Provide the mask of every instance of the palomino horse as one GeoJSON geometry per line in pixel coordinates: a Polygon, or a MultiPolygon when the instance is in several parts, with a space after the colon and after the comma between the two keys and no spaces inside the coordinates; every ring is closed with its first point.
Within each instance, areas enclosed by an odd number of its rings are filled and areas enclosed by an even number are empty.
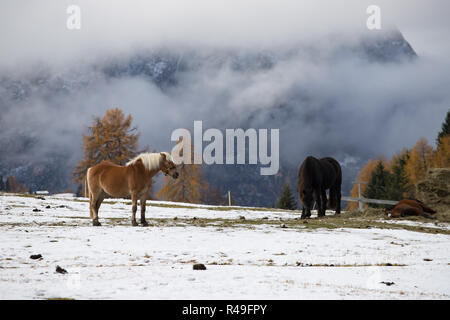
{"type": "Polygon", "coordinates": [[[299,174],[298,187],[299,197],[303,204],[303,209],[301,218],[303,219],[311,216],[311,208],[315,201],[318,205],[318,216],[320,217],[325,216],[325,212],[327,207],[326,189],[330,189],[330,207],[336,207],[336,214],[340,213],[341,192],[342,174],[340,165],[336,160],[330,157],[319,159],[317,159],[309,155],[302,164],[299,170],[299,174]]]}
{"type": "Polygon", "coordinates": [[[108,161],[104,161],[88,169],[87,174],[87,181],[89,190],[90,204],[90,216],[93,220],[93,226],[101,226],[98,220],[98,212],[102,202],[107,195],[114,197],[126,197],[131,195],[132,203],[132,217],[131,221],[133,226],[137,226],[135,215],[137,210],[137,201],[140,200],[141,212],[141,223],[144,227],[148,225],[145,219],[146,200],[148,195],[152,177],[157,174],[160,170],[166,175],[171,175],[174,179],[178,178],[178,172],[170,154],[166,152],[159,153],[142,153],[130,161],[124,166],[119,166],[108,161]]]}

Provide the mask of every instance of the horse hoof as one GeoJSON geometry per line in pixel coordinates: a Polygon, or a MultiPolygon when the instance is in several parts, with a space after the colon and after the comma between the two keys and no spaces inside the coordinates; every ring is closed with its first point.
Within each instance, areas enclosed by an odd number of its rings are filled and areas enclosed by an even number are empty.
{"type": "Polygon", "coordinates": [[[132,226],[138,226],[137,222],[136,221],[132,221],[132,226]]]}
{"type": "Polygon", "coordinates": [[[93,226],[101,226],[101,224],[98,220],[94,220],[93,222],[93,226]]]}
{"type": "Polygon", "coordinates": [[[146,226],[144,227],[148,226],[148,223],[146,221],[142,221],[144,222],[141,222],[142,226],[146,226]]]}

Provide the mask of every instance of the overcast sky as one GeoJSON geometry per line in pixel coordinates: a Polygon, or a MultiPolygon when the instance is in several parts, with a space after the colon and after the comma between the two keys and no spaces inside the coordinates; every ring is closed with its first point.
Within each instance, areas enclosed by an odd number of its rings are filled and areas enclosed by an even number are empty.
{"type": "Polygon", "coordinates": [[[1,41],[0,64],[9,64],[37,58],[56,63],[72,58],[89,58],[107,53],[125,51],[138,47],[146,47],[171,43],[181,43],[195,45],[200,43],[215,46],[269,45],[299,41],[315,37],[319,34],[353,32],[366,29],[367,11],[368,5],[378,5],[381,9],[382,29],[394,25],[400,29],[419,55],[447,56],[450,52],[449,36],[450,24],[448,17],[450,2],[446,0],[370,0],[318,0],[310,1],[286,0],[94,0],[1,0],[0,5],[0,37],[1,41]],[[81,30],[70,31],[66,28],[67,8],[71,3],[81,7],[81,30]]]}

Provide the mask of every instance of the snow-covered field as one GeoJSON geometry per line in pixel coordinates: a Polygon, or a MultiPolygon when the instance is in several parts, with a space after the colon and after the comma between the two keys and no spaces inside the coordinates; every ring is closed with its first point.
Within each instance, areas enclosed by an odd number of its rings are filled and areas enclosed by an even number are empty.
{"type": "Polygon", "coordinates": [[[132,227],[130,223],[131,208],[127,200],[106,200],[100,209],[101,227],[93,227],[89,218],[88,202],[81,198],[76,199],[67,195],[45,196],[44,200],[33,197],[3,194],[0,198],[0,299],[37,299],[60,298],[89,299],[361,299],[450,299],[450,225],[413,221],[383,220],[387,228],[309,228],[298,220],[300,212],[292,212],[236,208],[229,210],[222,208],[162,202],[150,202],[146,212],[150,227],[132,227]],[[444,231],[436,234],[399,229],[400,224],[433,228],[444,231]],[[194,263],[206,264],[206,271],[193,270],[194,263]],[[55,273],[56,265],[66,269],[68,274],[55,273]],[[29,257],[41,253],[42,259],[34,260],[29,257]]]}

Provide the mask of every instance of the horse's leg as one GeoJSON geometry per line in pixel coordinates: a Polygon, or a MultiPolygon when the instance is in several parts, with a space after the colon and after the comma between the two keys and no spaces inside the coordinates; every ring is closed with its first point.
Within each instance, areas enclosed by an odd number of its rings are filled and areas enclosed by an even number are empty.
{"type": "Polygon", "coordinates": [[[314,191],[315,207],[317,207],[317,213],[318,217],[321,217],[321,211],[322,213],[321,207],[322,209],[321,191],[320,189],[315,189],[314,191]]]}
{"type": "Polygon", "coordinates": [[[437,218],[424,211],[422,214],[423,217],[426,218],[431,219],[435,219],[437,218]]]}
{"type": "Polygon", "coordinates": [[[96,202],[98,195],[91,191],[90,194],[90,218],[92,219],[93,225],[94,226],[99,226],[100,224],[98,221],[98,213],[96,213],[96,202]],[[97,215],[97,221],[95,218],[97,215]]]}
{"type": "Polygon", "coordinates": [[[131,220],[132,226],[137,226],[136,218],[137,204],[138,197],[136,193],[132,193],[132,218],[131,220]]]}
{"type": "Polygon", "coordinates": [[[302,211],[301,219],[306,219],[307,215],[306,214],[305,204],[304,206],[303,204],[302,211]]]}
{"type": "Polygon", "coordinates": [[[319,203],[320,201],[319,208],[319,212],[318,216],[325,216],[327,206],[327,202],[326,189],[322,188],[321,187],[319,199],[319,203]]]}
{"type": "Polygon", "coordinates": [[[335,187],[336,205],[336,214],[340,214],[341,212],[341,186],[340,184],[335,187]]]}
{"type": "Polygon", "coordinates": [[[321,217],[322,207],[322,201],[321,197],[322,197],[321,193],[321,189],[319,188],[316,189],[314,189],[314,197],[315,201],[313,206],[313,210],[314,208],[315,210],[316,208],[318,217],[321,217]]]}
{"type": "Polygon", "coordinates": [[[436,211],[430,208],[425,206],[425,205],[422,204],[421,207],[422,205],[423,210],[425,213],[429,213],[433,214],[437,212],[436,211]]]}
{"type": "Polygon", "coordinates": [[[101,226],[100,222],[98,220],[98,212],[102,202],[103,201],[105,196],[102,190],[97,197],[98,198],[94,199],[92,207],[93,207],[93,214],[94,212],[93,221],[93,225],[96,226],[101,226]]]}
{"type": "Polygon", "coordinates": [[[101,205],[105,197],[105,195],[103,191],[102,192],[98,198],[96,202],[96,216],[98,220],[98,212],[101,205]]]}
{"type": "Polygon", "coordinates": [[[92,220],[94,216],[93,209],[93,196],[92,192],[89,192],[89,203],[90,217],[92,220]]]}
{"type": "Polygon", "coordinates": [[[144,226],[148,226],[148,224],[145,218],[146,202],[147,196],[146,198],[146,193],[140,198],[141,214],[141,224],[144,226]]]}

